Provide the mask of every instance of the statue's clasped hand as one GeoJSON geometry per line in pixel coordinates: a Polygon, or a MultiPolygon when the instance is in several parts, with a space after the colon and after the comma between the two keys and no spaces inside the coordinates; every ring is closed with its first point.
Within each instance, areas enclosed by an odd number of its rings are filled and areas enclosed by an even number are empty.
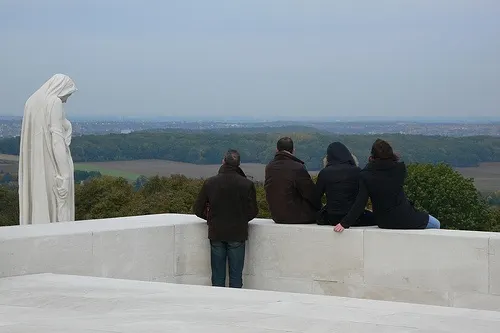
{"type": "Polygon", "coordinates": [[[60,176],[56,176],[56,188],[59,198],[64,199],[68,196],[69,190],[69,178],[67,177],[60,176]]]}

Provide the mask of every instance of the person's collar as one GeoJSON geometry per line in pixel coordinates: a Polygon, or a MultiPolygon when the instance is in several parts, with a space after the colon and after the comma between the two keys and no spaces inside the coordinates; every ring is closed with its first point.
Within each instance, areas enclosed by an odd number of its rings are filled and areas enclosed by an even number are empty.
{"type": "Polygon", "coordinates": [[[286,151],[279,151],[275,154],[275,158],[278,159],[282,159],[284,158],[293,160],[302,164],[304,164],[304,162],[292,154],[286,151]]]}
{"type": "Polygon", "coordinates": [[[226,164],[222,164],[219,170],[219,174],[236,173],[246,178],[246,176],[242,169],[238,166],[233,166],[226,164]]]}

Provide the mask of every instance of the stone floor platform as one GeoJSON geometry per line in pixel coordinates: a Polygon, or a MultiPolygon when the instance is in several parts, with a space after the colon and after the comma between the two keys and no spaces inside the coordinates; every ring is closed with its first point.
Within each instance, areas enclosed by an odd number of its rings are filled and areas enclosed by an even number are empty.
{"type": "Polygon", "coordinates": [[[82,333],[125,332],[136,333],[177,332],[231,333],[288,332],[347,332],[351,333],[362,332],[411,332],[500,333],[500,313],[480,310],[475,310],[336,297],[263,291],[227,289],[103,278],[48,274],[32,275],[0,279],[0,332],[17,333],[35,332],[40,333],[82,333]]]}

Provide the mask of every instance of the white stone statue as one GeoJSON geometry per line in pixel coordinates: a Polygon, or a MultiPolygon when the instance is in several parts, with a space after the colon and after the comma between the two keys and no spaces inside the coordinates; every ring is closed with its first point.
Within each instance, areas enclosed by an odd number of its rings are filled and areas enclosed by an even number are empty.
{"type": "Polygon", "coordinates": [[[69,146],[71,142],[72,128],[71,124],[66,118],[63,105],[71,94],[78,90],[69,76],[57,74],[51,78],[26,101],[21,133],[19,165],[19,194],[20,224],[41,224],[55,222],[74,221],[75,217],[74,198],[74,168],[69,146]]]}

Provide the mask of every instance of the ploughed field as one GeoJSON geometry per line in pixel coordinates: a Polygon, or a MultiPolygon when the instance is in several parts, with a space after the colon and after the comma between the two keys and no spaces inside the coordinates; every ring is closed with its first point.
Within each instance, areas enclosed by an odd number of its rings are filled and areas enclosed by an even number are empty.
{"type": "MultiPolygon", "coordinates": [[[[117,176],[122,174],[126,178],[131,178],[136,179],[139,175],[150,176],[158,175],[163,176],[169,176],[175,174],[182,174],[189,178],[207,178],[217,174],[220,165],[199,165],[179,162],[160,160],[136,160],[132,161],[128,161],[80,163],[75,164],[75,169],[87,171],[98,171],[102,174],[117,176]]],[[[247,175],[257,181],[263,181],[264,177],[265,165],[256,163],[242,164],[242,168],[247,175]]]]}
{"type": "Polygon", "coordinates": [[[461,174],[468,178],[474,178],[475,184],[478,189],[483,192],[491,192],[500,190],[500,162],[492,162],[490,163],[482,163],[479,167],[456,168],[461,174]]]}
{"type": "Polygon", "coordinates": [[[18,163],[19,157],[15,155],[12,155],[0,154],[0,173],[17,173],[18,171],[18,163]]]}
{"type": "MultiPolygon", "coordinates": [[[[218,172],[219,165],[199,165],[177,162],[157,160],[137,160],[135,161],[78,163],[75,168],[88,171],[99,171],[103,174],[114,175],[124,174],[123,177],[136,179],[139,175],[152,176],[156,175],[167,176],[174,174],[182,174],[189,178],[206,178],[214,175],[218,172]]],[[[491,163],[484,163],[477,167],[455,168],[464,176],[470,178],[474,178],[476,187],[482,192],[491,192],[500,190],[500,162],[495,162],[491,163]]],[[[252,177],[256,181],[264,181],[264,176],[265,164],[249,163],[247,164],[242,164],[242,168],[247,175],[252,177]]],[[[310,173],[317,174],[317,170],[310,173]]]]}
{"type": "MultiPolygon", "coordinates": [[[[75,169],[85,171],[98,171],[105,175],[123,177],[130,180],[134,180],[141,175],[148,176],[169,176],[175,174],[182,174],[189,178],[206,178],[214,175],[218,172],[219,165],[199,165],[179,162],[160,160],[135,160],[131,161],[117,161],[101,162],[75,163],[75,169]]],[[[456,168],[458,171],[466,177],[475,179],[476,186],[480,191],[485,192],[500,191],[500,162],[493,162],[491,163],[484,163],[477,167],[456,168]]],[[[251,177],[256,181],[264,181],[264,175],[265,165],[256,163],[243,163],[242,168],[246,174],[251,177]]],[[[0,171],[13,173],[17,173],[18,156],[0,154],[0,171]]],[[[310,173],[317,174],[317,170],[310,173]]]]}
{"type": "MultiPolygon", "coordinates": [[[[127,173],[135,179],[138,175],[152,176],[156,175],[167,176],[174,174],[182,174],[189,178],[206,178],[216,174],[220,165],[199,165],[177,162],[157,160],[137,160],[135,161],[109,162],[85,163],[77,163],[78,169],[90,171],[99,171],[103,174],[114,175],[117,173],[127,173]]],[[[476,186],[481,192],[490,192],[500,190],[500,162],[484,163],[477,167],[455,168],[464,176],[470,178],[474,178],[476,186]]],[[[265,165],[252,163],[242,164],[242,168],[248,176],[252,176],[255,181],[263,181],[265,165]]],[[[310,173],[317,174],[317,170],[310,173]]]]}
{"type": "MultiPolygon", "coordinates": [[[[215,175],[220,165],[199,165],[186,163],[156,160],[139,160],[137,161],[77,163],[75,168],[88,171],[99,171],[103,174],[112,175],[118,175],[123,172],[122,177],[136,179],[139,175],[152,176],[156,175],[165,176],[169,176],[173,174],[182,174],[189,178],[206,178],[215,175]]],[[[482,192],[489,192],[500,191],[500,162],[482,163],[479,167],[459,168],[455,169],[468,178],[473,178],[477,188],[482,192]]],[[[264,173],[265,165],[256,163],[243,163],[242,168],[248,176],[252,176],[254,181],[264,181],[264,173]]],[[[317,170],[310,173],[317,174],[317,170]]]]}

